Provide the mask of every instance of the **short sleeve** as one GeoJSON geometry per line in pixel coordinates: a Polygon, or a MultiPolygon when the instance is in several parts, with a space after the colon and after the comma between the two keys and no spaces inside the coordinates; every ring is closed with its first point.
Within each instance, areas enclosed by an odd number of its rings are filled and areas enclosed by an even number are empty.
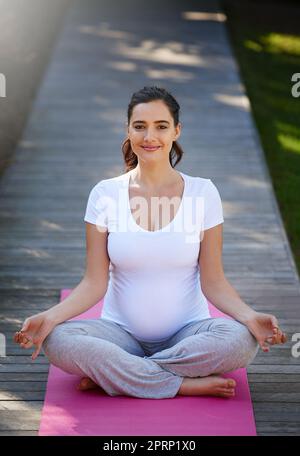
{"type": "Polygon", "coordinates": [[[204,196],[204,220],[203,224],[204,226],[204,230],[206,230],[224,222],[223,214],[223,210],[221,198],[218,190],[214,183],[209,179],[205,187],[204,196]]]}
{"type": "Polygon", "coordinates": [[[84,219],[84,221],[97,225],[97,227],[101,227],[108,228],[107,212],[107,208],[106,193],[103,184],[100,182],[94,186],[90,192],[87,203],[84,219]]]}

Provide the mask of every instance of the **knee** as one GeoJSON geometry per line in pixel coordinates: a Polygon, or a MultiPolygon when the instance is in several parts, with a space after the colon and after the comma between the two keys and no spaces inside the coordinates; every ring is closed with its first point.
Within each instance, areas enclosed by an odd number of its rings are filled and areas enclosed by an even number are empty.
{"type": "Polygon", "coordinates": [[[59,344],[59,339],[64,331],[65,327],[65,323],[61,323],[53,328],[52,330],[47,336],[44,340],[42,344],[42,348],[44,352],[47,356],[49,356],[54,348],[54,346],[56,351],[59,344]]]}
{"type": "Polygon", "coordinates": [[[229,350],[227,354],[229,353],[231,359],[235,366],[234,368],[240,368],[245,367],[253,361],[257,354],[259,349],[259,345],[256,339],[253,335],[245,325],[236,320],[222,319],[219,329],[223,334],[228,344],[223,344],[228,347],[229,343],[229,350]]]}
{"type": "Polygon", "coordinates": [[[236,335],[237,344],[235,344],[236,356],[239,361],[239,366],[240,368],[248,366],[253,361],[257,354],[259,349],[259,345],[256,339],[247,327],[247,326],[235,320],[233,323],[236,329],[235,333],[236,335]]]}

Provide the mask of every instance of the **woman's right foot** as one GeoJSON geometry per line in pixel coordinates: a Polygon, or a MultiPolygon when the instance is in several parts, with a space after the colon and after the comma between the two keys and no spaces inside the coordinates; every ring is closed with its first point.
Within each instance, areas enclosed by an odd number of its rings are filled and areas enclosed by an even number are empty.
{"type": "Polygon", "coordinates": [[[96,389],[103,389],[91,379],[88,377],[83,377],[77,387],[77,389],[83,391],[83,390],[96,389]]]}
{"type": "Polygon", "coordinates": [[[235,394],[235,389],[236,383],[234,379],[224,378],[219,375],[213,374],[206,377],[199,377],[193,378],[189,377],[185,377],[181,386],[177,394],[182,395],[190,396],[197,395],[203,395],[227,397],[233,397],[235,394]]]}

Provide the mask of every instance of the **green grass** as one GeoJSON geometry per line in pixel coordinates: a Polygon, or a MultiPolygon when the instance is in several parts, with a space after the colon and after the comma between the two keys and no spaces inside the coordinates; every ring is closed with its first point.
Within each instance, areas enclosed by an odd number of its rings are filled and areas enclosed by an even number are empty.
{"type": "Polygon", "coordinates": [[[228,17],[227,28],[232,47],[238,62],[241,76],[251,103],[251,107],[272,180],[273,186],[294,257],[299,276],[300,274],[300,98],[293,97],[291,91],[293,84],[291,78],[294,73],[300,73],[300,35],[277,32],[275,27],[268,20],[268,26],[259,27],[245,17],[241,17],[241,11],[231,16],[225,5],[224,9],[228,17]]]}

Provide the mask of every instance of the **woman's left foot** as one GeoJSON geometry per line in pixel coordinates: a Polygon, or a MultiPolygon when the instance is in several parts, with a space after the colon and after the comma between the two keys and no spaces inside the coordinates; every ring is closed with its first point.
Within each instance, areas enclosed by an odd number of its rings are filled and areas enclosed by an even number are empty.
{"type": "Polygon", "coordinates": [[[83,377],[77,387],[78,390],[82,390],[97,389],[103,389],[91,379],[88,377],[83,377]]]}

